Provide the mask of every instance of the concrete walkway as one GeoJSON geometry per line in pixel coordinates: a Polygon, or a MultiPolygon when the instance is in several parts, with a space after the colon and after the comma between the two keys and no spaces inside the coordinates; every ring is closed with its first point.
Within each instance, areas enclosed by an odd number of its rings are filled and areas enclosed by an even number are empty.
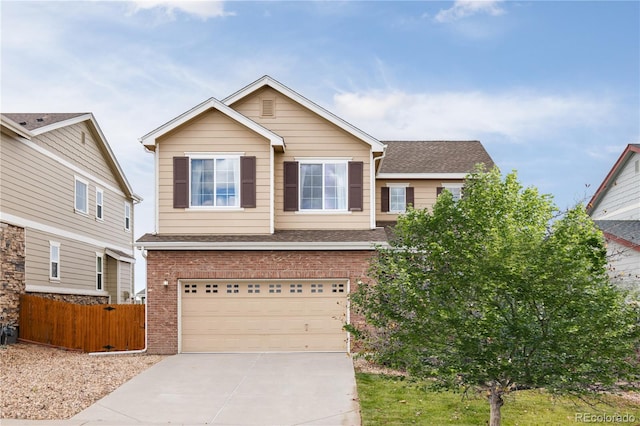
{"type": "Polygon", "coordinates": [[[359,408],[352,360],[348,355],[333,353],[259,353],[255,354],[184,354],[168,357],[137,376],[110,394],[69,420],[52,422],[36,421],[3,420],[3,425],[34,424],[41,425],[145,425],[162,424],[183,425],[262,425],[303,425],[360,426],[359,408]]]}

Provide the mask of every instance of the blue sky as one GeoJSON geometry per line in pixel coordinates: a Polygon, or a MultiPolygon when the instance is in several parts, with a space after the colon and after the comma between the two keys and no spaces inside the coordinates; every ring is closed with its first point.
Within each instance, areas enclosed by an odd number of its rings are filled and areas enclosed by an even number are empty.
{"type": "MultiPolygon", "coordinates": [[[[561,209],[591,196],[628,143],[640,143],[640,2],[636,1],[535,1],[289,2],[49,1],[1,1],[0,105],[3,112],[93,112],[136,192],[146,200],[136,208],[136,237],[152,230],[154,200],[152,155],[145,153],[137,138],[208,98],[222,99],[266,73],[380,140],[480,140],[503,171],[517,170],[522,183],[552,194],[561,209]]],[[[142,287],[144,262],[138,262],[137,288],[142,287]]]]}

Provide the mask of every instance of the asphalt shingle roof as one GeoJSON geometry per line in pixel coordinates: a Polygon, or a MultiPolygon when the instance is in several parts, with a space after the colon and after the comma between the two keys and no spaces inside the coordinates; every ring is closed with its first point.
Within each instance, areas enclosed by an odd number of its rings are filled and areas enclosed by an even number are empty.
{"type": "Polygon", "coordinates": [[[217,235],[213,234],[191,235],[145,234],[136,241],[139,243],[146,243],[150,242],[159,243],[168,242],[221,243],[235,242],[250,243],[254,242],[259,243],[312,243],[317,242],[330,243],[353,242],[382,243],[387,241],[385,230],[382,228],[377,228],[372,230],[276,230],[274,234],[252,235],[217,235]]]}
{"type": "Polygon", "coordinates": [[[3,113],[3,115],[16,123],[21,125],[27,130],[33,130],[52,124],[63,121],[83,115],[88,113],[3,113]]]}
{"type": "Polygon", "coordinates": [[[640,220],[594,220],[595,224],[604,232],[626,241],[635,245],[640,246],[640,220]]]}
{"type": "Polygon", "coordinates": [[[491,169],[495,164],[483,146],[480,141],[383,141],[387,146],[386,154],[381,163],[378,173],[468,173],[473,171],[477,163],[484,163],[487,169],[491,169]]]}

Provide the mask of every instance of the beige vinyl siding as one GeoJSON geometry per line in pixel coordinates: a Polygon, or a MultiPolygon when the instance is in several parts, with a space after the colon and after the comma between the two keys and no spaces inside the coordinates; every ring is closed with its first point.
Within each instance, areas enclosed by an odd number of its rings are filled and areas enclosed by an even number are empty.
{"type": "MultiPolygon", "coordinates": [[[[640,220],[640,171],[636,171],[636,161],[640,161],[640,154],[634,153],[626,163],[616,179],[610,183],[609,187],[605,195],[592,214],[592,218],[596,220],[600,219],[613,220],[640,220]]],[[[638,166],[640,169],[640,162],[638,166]]]]}
{"type": "MultiPolygon", "coordinates": [[[[131,232],[125,232],[123,222],[125,197],[121,191],[114,191],[117,187],[106,187],[90,178],[80,174],[30,147],[26,143],[2,134],[2,155],[0,162],[2,177],[0,184],[1,209],[3,214],[7,214],[43,225],[104,242],[108,246],[121,250],[126,249],[132,253],[133,236],[131,232]],[[76,213],[74,209],[75,201],[75,175],[88,182],[88,214],[76,213]],[[95,218],[96,202],[96,186],[103,190],[104,221],[100,221],[95,218]]],[[[88,173],[95,178],[94,170],[89,168],[88,173]]],[[[106,176],[101,175],[99,179],[107,181],[106,176]]],[[[108,182],[115,182],[112,177],[108,182]]]]}
{"type": "Polygon", "coordinates": [[[78,167],[88,171],[97,177],[117,187],[118,183],[110,167],[105,158],[107,154],[98,142],[99,138],[90,129],[86,121],[54,130],[40,135],[33,138],[33,142],[42,147],[68,160],[78,167]],[[82,135],[84,132],[84,140],[82,135]]]}
{"type": "Polygon", "coordinates": [[[231,107],[284,138],[286,145],[286,151],[275,155],[275,229],[370,229],[370,146],[290,99],[267,87],[231,107]],[[363,212],[327,213],[283,212],[283,162],[302,158],[308,159],[315,158],[329,159],[334,158],[364,162],[363,189],[363,212]],[[275,99],[275,118],[261,118],[261,98],[275,99]]]}
{"type": "Polygon", "coordinates": [[[105,285],[105,289],[109,294],[111,298],[110,303],[116,303],[117,288],[118,274],[118,265],[119,261],[109,256],[105,255],[104,258],[105,268],[104,266],[105,275],[104,279],[105,285]]]}
{"type": "Polygon", "coordinates": [[[133,287],[132,282],[132,275],[131,264],[124,262],[119,262],[119,269],[120,291],[120,299],[117,303],[129,303],[134,295],[133,287]]]}
{"type": "Polygon", "coordinates": [[[376,180],[376,221],[396,221],[399,215],[381,211],[381,188],[387,186],[387,184],[395,184],[402,183],[414,188],[414,208],[418,209],[422,209],[426,208],[431,209],[437,198],[437,188],[442,187],[444,183],[453,184],[463,184],[463,180],[427,180],[401,179],[393,180],[389,179],[379,180],[376,180]]]}
{"type": "Polygon", "coordinates": [[[80,291],[96,291],[96,252],[102,252],[103,248],[55,235],[26,228],[25,234],[26,246],[25,273],[26,284],[30,286],[37,286],[58,287],[62,289],[74,289],[80,291]],[[54,241],[60,244],[60,280],[49,280],[50,241],[54,241]]]}
{"type": "Polygon", "coordinates": [[[270,229],[270,144],[268,140],[217,111],[210,111],[202,114],[159,140],[159,186],[158,197],[159,219],[159,232],[163,234],[268,234],[270,229]],[[173,157],[186,155],[186,153],[241,153],[246,156],[256,156],[256,208],[249,208],[229,210],[219,209],[173,209],[173,157]]]}

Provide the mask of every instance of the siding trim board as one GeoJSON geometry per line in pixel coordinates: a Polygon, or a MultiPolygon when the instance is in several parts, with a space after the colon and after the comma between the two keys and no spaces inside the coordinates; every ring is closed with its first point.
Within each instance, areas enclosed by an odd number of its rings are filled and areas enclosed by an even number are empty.
{"type": "Polygon", "coordinates": [[[2,212],[0,212],[0,221],[6,222],[19,227],[29,228],[62,237],[92,245],[97,246],[105,247],[109,246],[115,249],[133,257],[134,253],[132,248],[123,246],[119,247],[107,242],[98,240],[79,234],[34,221],[26,219],[13,215],[2,212]]]}
{"type": "Polygon", "coordinates": [[[138,247],[144,250],[197,250],[195,251],[238,250],[269,251],[274,250],[291,251],[300,250],[304,251],[327,250],[375,250],[377,246],[387,247],[389,243],[376,241],[368,242],[198,242],[176,241],[174,242],[151,242],[139,243],[138,247]]]}
{"type": "Polygon", "coordinates": [[[25,293],[42,293],[65,294],[77,295],[96,296],[109,296],[109,293],[105,291],[91,290],[82,289],[76,288],[70,288],[59,286],[47,286],[35,285],[27,283],[25,287],[25,293]]]}

